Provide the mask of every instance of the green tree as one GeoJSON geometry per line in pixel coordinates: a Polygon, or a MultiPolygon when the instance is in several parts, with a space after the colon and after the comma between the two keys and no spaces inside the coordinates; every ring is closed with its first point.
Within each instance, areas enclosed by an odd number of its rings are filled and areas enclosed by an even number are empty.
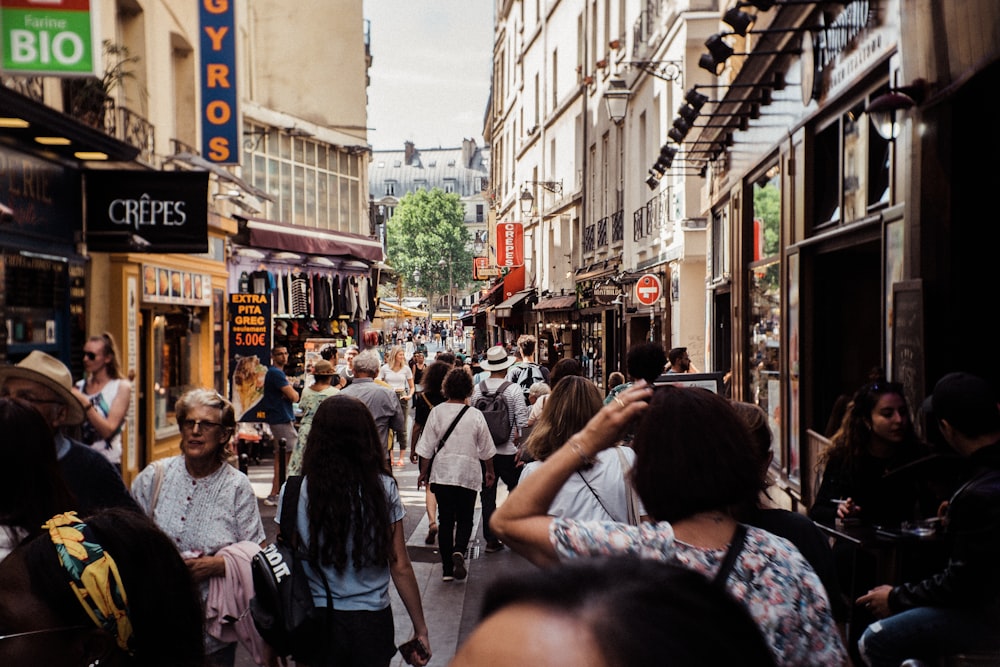
{"type": "Polygon", "coordinates": [[[395,268],[408,291],[426,294],[431,309],[434,295],[448,294],[449,259],[453,283],[460,289],[466,286],[472,274],[471,236],[464,222],[464,207],[457,193],[446,193],[438,187],[429,191],[420,190],[406,194],[396,207],[387,227],[387,251],[389,264],[395,268]],[[414,271],[419,272],[419,284],[414,278],[414,271]]]}

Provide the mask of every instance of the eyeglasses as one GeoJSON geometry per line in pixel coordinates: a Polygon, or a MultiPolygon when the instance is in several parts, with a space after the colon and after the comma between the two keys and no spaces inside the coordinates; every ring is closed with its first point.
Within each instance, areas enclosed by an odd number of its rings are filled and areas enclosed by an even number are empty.
{"type": "Polygon", "coordinates": [[[184,419],[179,424],[181,429],[187,432],[193,432],[197,426],[203,432],[224,428],[222,424],[217,422],[202,420],[184,419]]]}
{"type": "Polygon", "coordinates": [[[94,353],[89,351],[85,351],[82,356],[86,359],[90,361],[94,361],[96,359],[97,355],[94,353]]]}
{"type": "Polygon", "coordinates": [[[0,641],[10,639],[27,636],[51,633],[86,629],[91,626],[80,625],[75,626],[69,626],[53,628],[42,629],[4,635],[0,635],[0,641]]]}

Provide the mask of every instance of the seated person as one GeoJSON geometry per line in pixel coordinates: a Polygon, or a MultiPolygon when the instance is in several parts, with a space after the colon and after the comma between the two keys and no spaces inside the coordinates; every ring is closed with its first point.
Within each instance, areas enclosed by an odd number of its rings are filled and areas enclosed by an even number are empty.
{"type": "Polygon", "coordinates": [[[940,379],[923,407],[937,424],[945,441],[975,467],[974,475],[950,500],[944,522],[951,546],[949,561],[941,571],[925,579],[896,586],[880,585],[858,598],[857,602],[880,620],[866,629],[859,643],[860,653],[870,667],[896,667],[905,659],[920,659],[934,665],[942,657],[971,651],[1000,649],[1000,558],[1000,410],[995,392],[983,379],[966,373],[951,373],[940,379]]]}

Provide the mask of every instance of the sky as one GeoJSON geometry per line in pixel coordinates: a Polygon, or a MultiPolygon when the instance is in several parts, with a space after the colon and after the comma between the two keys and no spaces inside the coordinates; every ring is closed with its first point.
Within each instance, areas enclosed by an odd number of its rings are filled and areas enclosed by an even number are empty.
{"type": "Polygon", "coordinates": [[[482,132],[492,73],[493,15],[494,0],[364,0],[364,17],[370,20],[372,62],[368,92],[368,128],[368,140],[374,150],[402,150],[405,141],[411,140],[417,148],[460,147],[464,138],[471,138],[483,146],[482,132]]]}

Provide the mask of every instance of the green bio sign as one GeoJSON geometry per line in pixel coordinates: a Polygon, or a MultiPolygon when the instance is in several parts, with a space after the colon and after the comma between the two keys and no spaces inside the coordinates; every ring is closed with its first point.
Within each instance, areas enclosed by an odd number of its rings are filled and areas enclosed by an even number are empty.
{"type": "Polygon", "coordinates": [[[95,39],[95,22],[90,0],[0,0],[0,22],[3,53],[1,70],[8,73],[51,75],[97,75],[98,69],[93,45],[99,41],[95,39]]]}

